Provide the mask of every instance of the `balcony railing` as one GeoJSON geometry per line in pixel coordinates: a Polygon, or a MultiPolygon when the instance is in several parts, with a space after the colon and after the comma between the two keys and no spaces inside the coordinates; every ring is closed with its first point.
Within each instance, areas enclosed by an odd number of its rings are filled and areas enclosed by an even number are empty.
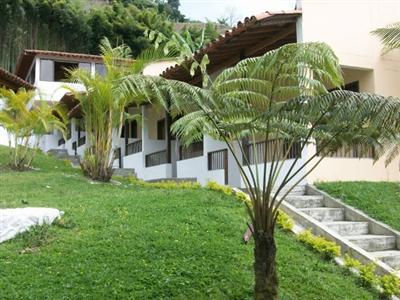
{"type": "Polygon", "coordinates": [[[227,149],[222,149],[224,150],[220,150],[208,153],[208,170],[214,170],[225,169],[225,168],[227,165],[227,149]]]}
{"type": "Polygon", "coordinates": [[[86,136],[82,136],[84,137],[79,138],[78,143],[78,147],[79,147],[85,144],[86,142],[86,136]]]}
{"type": "Polygon", "coordinates": [[[145,166],[147,167],[158,166],[156,165],[166,164],[167,162],[167,151],[165,150],[161,150],[163,151],[160,151],[146,155],[145,160],[145,166]]]}
{"type": "Polygon", "coordinates": [[[245,153],[243,159],[243,165],[247,165],[260,164],[265,162],[270,162],[274,159],[276,160],[289,159],[293,159],[301,157],[301,143],[293,143],[291,146],[289,142],[282,139],[275,139],[273,140],[258,142],[254,144],[252,143],[244,146],[245,153]]]}
{"type": "Polygon", "coordinates": [[[203,141],[199,142],[198,142],[188,145],[190,146],[184,147],[186,146],[180,146],[179,151],[179,160],[183,160],[197,157],[202,156],[203,156],[203,141]]]}
{"type": "MultiPolygon", "coordinates": [[[[322,152],[324,153],[326,157],[339,158],[374,158],[375,154],[374,148],[370,146],[354,145],[344,145],[335,151],[331,151],[331,152],[323,150],[322,152]]],[[[318,142],[317,145],[317,151],[320,151],[318,146],[318,142]]]]}
{"type": "Polygon", "coordinates": [[[228,185],[228,150],[226,149],[210,152],[207,154],[208,160],[208,169],[209,171],[216,170],[224,170],[224,183],[228,185]]]}
{"type": "Polygon", "coordinates": [[[126,156],[137,153],[142,152],[142,140],[137,140],[139,141],[136,141],[127,145],[126,146],[126,151],[125,156],[126,156]]]}

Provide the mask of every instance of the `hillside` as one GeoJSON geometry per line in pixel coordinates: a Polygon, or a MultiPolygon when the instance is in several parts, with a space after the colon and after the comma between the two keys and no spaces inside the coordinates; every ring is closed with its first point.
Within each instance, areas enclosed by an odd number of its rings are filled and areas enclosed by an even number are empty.
{"type": "MultiPolygon", "coordinates": [[[[82,176],[79,171],[72,169],[64,163],[40,154],[35,164],[37,170],[18,174],[5,168],[6,148],[0,146],[0,203],[1,207],[45,206],[58,208],[66,212],[63,221],[54,226],[38,228],[13,240],[0,245],[0,281],[1,299],[106,299],[114,298],[123,299],[251,299],[253,280],[252,260],[253,256],[252,244],[244,245],[241,240],[244,231],[246,218],[243,206],[232,197],[203,189],[161,189],[145,187],[125,182],[121,184],[94,184],[82,176]]],[[[355,277],[346,273],[332,262],[326,261],[297,241],[292,235],[277,231],[278,262],[282,299],[377,299],[376,294],[361,287],[355,277]]]]}

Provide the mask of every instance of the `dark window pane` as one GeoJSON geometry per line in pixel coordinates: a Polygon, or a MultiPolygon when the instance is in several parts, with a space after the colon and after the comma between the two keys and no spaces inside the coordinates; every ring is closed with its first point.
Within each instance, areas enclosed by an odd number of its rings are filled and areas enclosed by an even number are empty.
{"type": "Polygon", "coordinates": [[[40,80],[45,81],[54,81],[54,62],[50,60],[46,60],[42,59],[40,61],[40,80]]]}
{"type": "Polygon", "coordinates": [[[157,121],[157,139],[160,140],[164,140],[165,138],[165,119],[164,119],[157,121]]]}
{"type": "Polygon", "coordinates": [[[101,75],[99,76],[104,76],[106,74],[106,70],[104,65],[102,64],[97,64],[99,63],[95,64],[95,70],[96,74],[101,75]]]}
{"type": "Polygon", "coordinates": [[[352,82],[345,85],[344,90],[346,90],[355,92],[359,92],[359,82],[357,81],[353,82],[352,82]]]}
{"type": "Polygon", "coordinates": [[[62,81],[68,79],[68,74],[67,70],[75,69],[78,68],[78,63],[62,62],[54,62],[54,81],[62,81]]]}
{"type": "Polygon", "coordinates": [[[132,122],[131,120],[130,127],[130,138],[137,138],[137,122],[138,121],[134,120],[132,122]]]}
{"type": "Polygon", "coordinates": [[[123,125],[121,130],[121,134],[120,138],[125,138],[125,125],[123,125]]]}

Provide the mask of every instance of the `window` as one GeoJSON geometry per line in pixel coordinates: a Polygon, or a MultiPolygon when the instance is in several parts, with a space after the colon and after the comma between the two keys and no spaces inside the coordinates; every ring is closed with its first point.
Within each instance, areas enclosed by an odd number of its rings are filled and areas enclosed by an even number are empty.
{"type": "MultiPolygon", "coordinates": [[[[69,78],[68,70],[75,69],[79,68],[91,72],[91,63],[85,62],[78,63],[74,62],[64,62],[41,59],[40,62],[40,80],[45,81],[64,81],[69,78]]],[[[33,72],[34,74],[34,69],[33,72]]]]}
{"type": "Polygon", "coordinates": [[[121,130],[121,134],[120,138],[125,138],[125,125],[123,125],[121,130]]]}
{"type": "Polygon", "coordinates": [[[90,74],[91,72],[91,63],[87,63],[83,62],[84,63],[79,63],[78,66],[79,69],[85,70],[89,72],[90,74]]]}
{"type": "Polygon", "coordinates": [[[68,79],[68,70],[75,69],[77,69],[79,65],[78,63],[64,62],[56,62],[58,61],[54,62],[54,81],[63,81],[67,79],[68,79]]]}
{"type": "Polygon", "coordinates": [[[40,80],[45,81],[54,81],[54,62],[50,60],[41,59],[40,62],[40,80]]]}
{"type": "Polygon", "coordinates": [[[345,85],[344,90],[346,90],[354,92],[359,92],[359,81],[354,81],[356,82],[352,82],[345,85]]]}
{"type": "Polygon", "coordinates": [[[121,134],[121,138],[125,138],[125,133],[127,129],[128,133],[128,138],[136,139],[137,137],[137,124],[136,120],[135,120],[128,122],[128,128],[126,129],[125,123],[122,127],[121,134]]]}
{"type": "Polygon", "coordinates": [[[157,139],[160,140],[164,140],[166,137],[165,123],[165,119],[164,119],[157,121],[157,139]]]}
{"type": "Polygon", "coordinates": [[[134,120],[130,122],[130,130],[129,137],[132,138],[136,139],[137,137],[137,122],[138,121],[134,120]]]}
{"type": "Polygon", "coordinates": [[[34,64],[31,70],[27,79],[28,82],[33,85],[35,82],[36,71],[35,68],[35,64],[34,64]]]}
{"type": "MultiPolygon", "coordinates": [[[[355,81],[350,83],[344,85],[343,87],[342,85],[342,89],[345,90],[355,92],[357,92],[361,91],[359,89],[359,81],[355,81]]],[[[329,92],[337,90],[337,88],[333,89],[328,90],[331,91],[329,92]]]]}
{"type": "Polygon", "coordinates": [[[96,63],[95,66],[95,73],[101,76],[104,76],[106,74],[106,70],[104,64],[102,64],[96,63]]]}
{"type": "Polygon", "coordinates": [[[71,122],[68,122],[67,129],[67,140],[70,140],[71,138],[71,131],[72,129],[71,122]]]}

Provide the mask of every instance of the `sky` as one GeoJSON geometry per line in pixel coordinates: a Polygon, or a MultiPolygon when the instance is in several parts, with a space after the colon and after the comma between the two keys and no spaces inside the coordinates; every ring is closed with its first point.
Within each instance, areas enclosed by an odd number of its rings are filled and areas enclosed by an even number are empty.
{"type": "Polygon", "coordinates": [[[181,5],[180,9],[183,14],[190,19],[204,21],[207,19],[214,21],[221,17],[227,17],[229,21],[227,23],[236,22],[243,19],[248,16],[259,14],[268,10],[270,11],[294,9],[296,0],[180,0],[181,5]]]}

